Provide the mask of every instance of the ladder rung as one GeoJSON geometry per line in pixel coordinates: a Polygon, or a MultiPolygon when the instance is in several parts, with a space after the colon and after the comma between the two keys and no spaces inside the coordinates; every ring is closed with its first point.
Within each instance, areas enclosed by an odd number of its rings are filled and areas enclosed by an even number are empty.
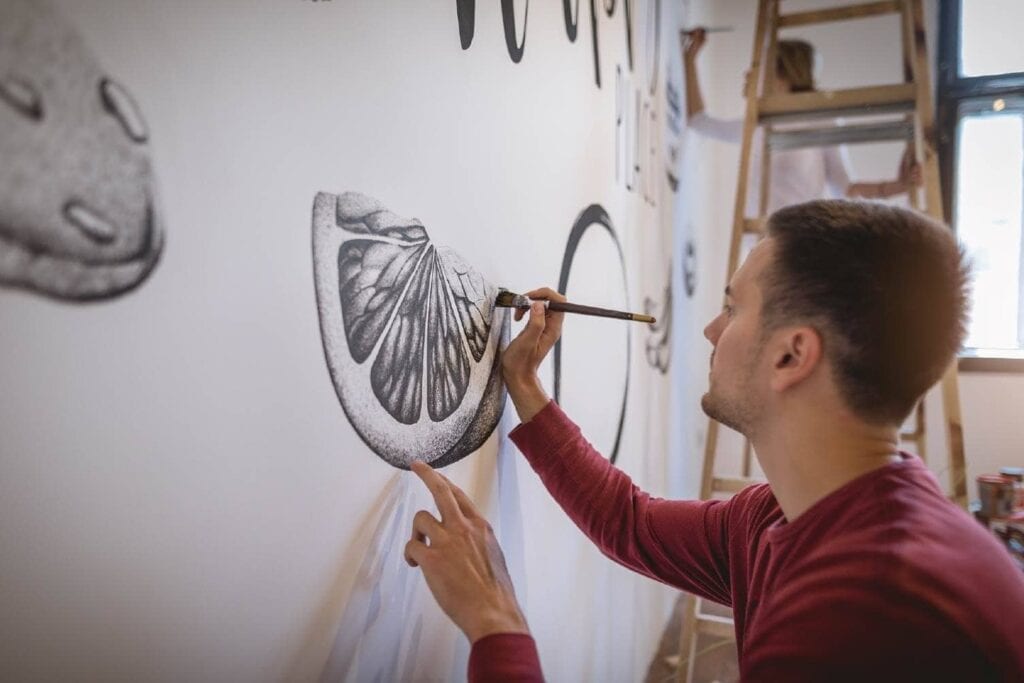
{"type": "Polygon", "coordinates": [[[912,140],[914,136],[914,125],[907,120],[882,123],[835,126],[812,129],[779,131],[775,130],[768,133],[768,144],[772,150],[784,150],[810,147],[831,146],[840,144],[912,140]]]}
{"type": "Polygon", "coordinates": [[[764,483],[763,481],[757,479],[741,477],[714,477],[712,483],[712,488],[713,492],[728,493],[736,493],[753,484],[764,483]]]}
{"type": "Polygon", "coordinates": [[[743,229],[745,233],[758,234],[764,234],[766,230],[766,225],[767,221],[766,218],[761,217],[757,218],[743,218],[743,229]]]}
{"type": "Polygon", "coordinates": [[[913,83],[898,84],[826,91],[778,94],[761,97],[758,102],[760,123],[865,115],[881,113],[913,111],[915,107],[916,87],[913,83]]]}
{"type": "Polygon", "coordinates": [[[820,10],[815,10],[789,14],[780,16],[778,20],[778,28],[792,27],[820,23],[862,18],[892,13],[897,13],[901,10],[899,1],[888,0],[890,1],[872,2],[820,10]]]}
{"type": "Polygon", "coordinates": [[[726,617],[698,614],[697,617],[697,631],[701,633],[716,637],[734,639],[735,637],[735,626],[733,620],[726,617]]]}

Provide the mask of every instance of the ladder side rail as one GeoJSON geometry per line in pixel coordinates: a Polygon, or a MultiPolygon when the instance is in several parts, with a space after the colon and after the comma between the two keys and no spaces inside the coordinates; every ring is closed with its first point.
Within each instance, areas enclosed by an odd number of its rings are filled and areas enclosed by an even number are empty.
{"type": "MultiPolygon", "coordinates": [[[[761,81],[762,57],[765,50],[765,40],[770,28],[773,35],[776,31],[778,12],[778,0],[759,0],[757,20],[753,41],[751,68],[745,80],[746,108],[740,154],[739,171],[726,275],[727,281],[736,269],[745,225],[745,209],[753,133],[758,124],[758,87],[761,81]]],[[[685,667],[680,664],[676,678],[679,683],[687,683],[692,679],[697,639],[698,602],[695,598],[684,616],[680,637],[680,652],[687,658],[685,667]]],[[[710,497],[713,477],[719,422],[709,418],[706,439],[700,491],[702,500],[710,497]]]]}
{"type": "MultiPolygon", "coordinates": [[[[932,217],[940,221],[945,221],[938,167],[937,140],[929,74],[925,27],[920,0],[904,0],[904,29],[905,39],[910,40],[913,46],[912,75],[916,90],[916,119],[918,129],[914,141],[923,155],[922,173],[924,181],[925,209],[932,217]]],[[[952,500],[965,509],[968,503],[962,420],[958,386],[957,363],[955,357],[941,379],[941,391],[948,443],[948,468],[952,500]]]]}

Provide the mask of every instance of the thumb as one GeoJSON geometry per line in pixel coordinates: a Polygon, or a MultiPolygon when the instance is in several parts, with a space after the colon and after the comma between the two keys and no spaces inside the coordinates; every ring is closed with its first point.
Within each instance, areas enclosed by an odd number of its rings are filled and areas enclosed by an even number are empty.
{"type": "Polygon", "coordinates": [[[520,336],[531,343],[536,344],[539,340],[546,326],[546,309],[543,302],[535,301],[531,304],[528,322],[520,336]]]}

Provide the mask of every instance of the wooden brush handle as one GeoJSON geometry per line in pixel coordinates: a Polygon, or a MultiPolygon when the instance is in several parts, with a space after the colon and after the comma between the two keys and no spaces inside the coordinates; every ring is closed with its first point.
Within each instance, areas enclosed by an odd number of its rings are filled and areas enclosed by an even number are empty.
{"type": "Polygon", "coordinates": [[[582,314],[587,315],[650,323],[656,322],[655,318],[651,316],[584,305],[565,302],[547,301],[547,310],[582,314]]]}

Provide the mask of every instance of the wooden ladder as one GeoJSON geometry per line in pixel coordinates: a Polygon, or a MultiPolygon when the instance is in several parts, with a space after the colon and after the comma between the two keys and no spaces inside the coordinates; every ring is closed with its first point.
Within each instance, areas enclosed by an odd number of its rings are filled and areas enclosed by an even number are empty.
{"type": "MultiPolygon", "coordinates": [[[[923,13],[920,0],[896,0],[871,2],[780,15],[780,0],[759,0],[751,67],[745,87],[746,109],[740,153],[740,164],[726,277],[727,282],[738,267],[744,236],[759,238],[765,233],[771,151],[864,142],[906,141],[923,172],[924,211],[944,222],[923,13]],[[901,22],[904,83],[827,91],[780,93],[774,89],[776,49],[780,29],[897,13],[901,22]],[[759,125],[764,127],[760,184],[760,217],[746,217],[748,182],[754,134],[759,125]],[[836,125],[836,119],[854,119],[870,116],[869,122],[836,125]],[[801,123],[800,129],[775,129],[776,124],[801,123]]],[[[951,499],[963,507],[967,506],[966,476],[956,364],[955,360],[942,377],[942,397],[948,438],[951,499]]],[[[735,638],[732,618],[704,613],[700,597],[684,602],[677,681],[692,681],[699,634],[720,638],[735,638]]],[[[749,441],[744,440],[741,476],[717,476],[715,466],[720,424],[709,419],[700,487],[701,500],[731,495],[758,481],[751,477],[752,454],[749,441]]],[[[924,398],[916,407],[912,430],[901,433],[901,440],[912,442],[922,459],[926,452],[926,428],[924,398]]],[[[919,208],[918,191],[910,192],[911,206],[919,208]]]]}

